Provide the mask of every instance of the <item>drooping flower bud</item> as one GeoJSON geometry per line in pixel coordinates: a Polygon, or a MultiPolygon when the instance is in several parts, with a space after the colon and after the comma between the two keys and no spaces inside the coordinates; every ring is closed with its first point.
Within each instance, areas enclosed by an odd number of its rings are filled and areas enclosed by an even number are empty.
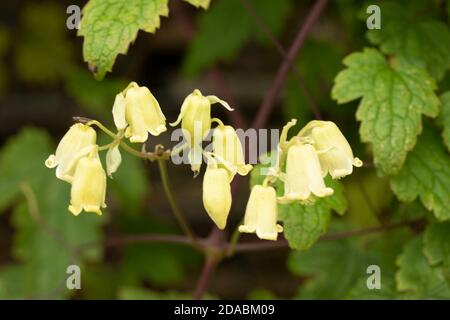
{"type": "MultiPolygon", "coordinates": [[[[181,126],[187,143],[186,147],[190,149],[189,154],[189,158],[193,172],[198,172],[201,164],[202,154],[202,149],[200,145],[203,140],[207,135],[211,127],[211,104],[219,103],[230,111],[234,110],[224,101],[213,95],[203,96],[200,90],[196,89],[186,97],[181,107],[180,113],[176,121],[169,124],[172,126],[177,126],[181,121],[181,126]]],[[[180,152],[183,148],[179,148],[180,152]]]]}
{"type": "Polygon", "coordinates": [[[78,161],[72,183],[71,192],[71,198],[69,208],[70,212],[77,216],[83,210],[87,212],[92,212],[102,215],[101,209],[106,207],[105,201],[106,189],[106,175],[102,166],[98,153],[98,149],[97,147],[87,156],[82,158],[78,161]]]}
{"type": "Polygon", "coordinates": [[[278,213],[277,208],[276,190],[272,187],[268,186],[255,185],[252,189],[250,195],[246,208],[244,220],[244,224],[239,227],[239,231],[243,233],[256,233],[260,239],[271,240],[277,240],[278,233],[283,231],[283,227],[277,223],[277,217],[278,213]]]}
{"type": "Polygon", "coordinates": [[[49,156],[45,163],[48,168],[56,168],[56,177],[67,182],[71,182],[74,174],[76,165],[80,158],[88,154],[94,147],[96,143],[96,134],[95,130],[88,126],[80,123],[78,123],[71,126],[67,133],[63,137],[59,143],[55,153],[49,156]]]}
{"type": "Polygon", "coordinates": [[[130,138],[130,142],[142,143],[146,141],[149,133],[154,136],[157,136],[161,133],[166,131],[166,118],[162,112],[158,102],[147,87],[143,86],[141,87],[132,81],[125,90],[117,95],[114,104],[112,113],[117,129],[123,131],[126,127],[125,137],[130,138]]]}
{"type": "Polygon", "coordinates": [[[231,207],[232,199],[230,184],[230,176],[226,169],[218,168],[213,159],[208,160],[214,163],[209,163],[203,178],[203,203],[206,210],[211,219],[212,219],[219,229],[224,229],[226,225],[228,215],[231,207]]]}
{"type": "Polygon", "coordinates": [[[288,150],[286,164],[286,173],[284,179],[285,193],[283,197],[279,198],[280,202],[303,201],[309,200],[309,199],[312,194],[318,197],[324,197],[333,194],[333,189],[326,187],[322,175],[319,159],[313,146],[309,144],[299,142],[292,145],[288,150]]]}
{"type": "Polygon", "coordinates": [[[115,173],[120,165],[122,161],[121,153],[120,152],[119,148],[119,144],[114,145],[108,149],[106,156],[106,170],[109,177],[111,177],[113,173],[115,173]]]}
{"type": "Polygon", "coordinates": [[[353,156],[352,150],[348,142],[337,126],[332,121],[319,121],[311,130],[311,136],[314,142],[316,150],[318,151],[320,161],[323,175],[324,176],[329,172],[333,179],[338,179],[347,175],[351,174],[353,170],[353,166],[358,167],[362,166],[362,161],[358,158],[353,156]]]}
{"type": "Polygon", "coordinates": [[[245,164],[244,155],[241,142],[235,131],[233,127],[227,125],[219,124],[213,131],[213,151],[216,156],[223,161],[227,163],[227,167],[231,172],[232,177],[237,173],[243,176],[247,175],[249,171],[254,167],[249,164],[245,164]]]}

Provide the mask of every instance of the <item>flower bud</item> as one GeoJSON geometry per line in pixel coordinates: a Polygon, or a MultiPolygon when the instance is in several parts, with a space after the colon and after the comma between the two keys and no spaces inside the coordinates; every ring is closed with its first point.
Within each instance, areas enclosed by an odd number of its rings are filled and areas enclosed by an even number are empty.
{"type": "Polygon", "coordinates": [[[311,135],[319,155],[323,176],[324,176],[329,172],[333,179],[338,179],[347,175],[351,174],[353,170],[353,166],[358,167],[362,166],[362,161],[355,157],[354,159],[352,150],[346,139],[337,126],[332,121],[321,121],[318,125],[312,128],[311,135]]]}
{"type": "Polygon", "coordinates": [[[106,156],[106,170],[109,177],[111,177],[113,173],[115,173],[120,165],[122,161],[121,153],[120,152],[119,148],[119,144],[114,145],[108,149],[106,156]]]}
{"type": "Polygon", "coordinates": [[[308,200],[312,194],[318,197],[324,197],[333,194],[333,189],[326,187],[322,175],[319,159],[313,146],[309,144],[295,143],[289,148],[287,153],[285,181],[285,195],[279,199],[281,202],[302,201],[308,200]]]}
{"type": "Polygon", "coordinates": [[[101,209],[106,207],[105,201],[106,187],[106,175],[104,171],[98,155],[98,148],[96,147],[88,156],[81,158],[78,162],[73,179],[71,190],[71,197],[69,211],[78,216],[82,210],[89,212],[93,212],[101,215],[101,209]]]}
{"type": "Polygon", "coordinates": [[[230,184],[230,178],[227,170],[209,164],[203,178],[203,203],[206,210],[211,219],[212,219],[219,229],[224,229],[226,225],[228,215],[231,207],[232,199],[230,184]]]}
{"type": "Polygon", "coordinates": [[[114,121],[118,130],[124,130],[126,127],[125,137],[130,138],[130,142],[138,142],[142,143],[146,141],[148,137],[148,131],[152,136],[157,136],[161,133],[167,130],[165,125],[166,119],[162,112],[158,102],[146,86],[139,87],[136,83],[132,82],[125,90],[117,95],[113,107],[113,113],[114,121]]]}
{"type": "Polygon", "coordinates": [[[252,189],[250,195],[246,208],[244,220],[244,224],[239,227],[239,231],[243,233],[252,233],[256,232],[257,236],[261,239],[270,240],[277,240],[278,233],[283,231],[283,227],[276,223],[278,214],[277,207],[276,191],[273,187],[267,186],[255,185],[252,189]]]}
{"type": "Polygon", "coordinates": [[[249,171],[253,168],[251,164],[245,164],[244,155],[241,142],[234,128],[230,126],[226,125],[220,125],[214,129],[213,136],[213,146],[214,154],[227,163],[227,168],[231,170],[231,174],[232,178],[236,173],[243,176],[247,175],[249,171]]]}
{"type": "Polygon", "coordinates": [[[60,179],[71,183],[76,165],[80,158],[88,154],[94,148],[96,141],[96,134],[95,130],[88,126],[80,123],[78,123],[71,126],[67,133],[63,137],[59,143],[55,153],[49,156],[45,163],[48,168],[56,168],[56,176],[60,179]]]}

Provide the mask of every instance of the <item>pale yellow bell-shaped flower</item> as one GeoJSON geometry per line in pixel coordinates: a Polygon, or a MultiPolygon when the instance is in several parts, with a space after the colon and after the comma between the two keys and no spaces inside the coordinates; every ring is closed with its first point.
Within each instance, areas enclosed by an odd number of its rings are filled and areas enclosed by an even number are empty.
{"type": "Polygon", "coordinates": [[[219,229],[224,229],[226,225],[228,215],[230,211],[232,200],[229,172],[223,168],[219,168],[213,159],[210,159],[203,179],[203,203],[206,210],[211,219],[212,219],[219,229]]]}
{"type": "Polygon", "coordinates": [[[347,175],[351,174],[353,170],[353,166],[358,167],[362,166],[362,161],[358,158],[353,156],[353,152],[348,142],[337,126],[332,121],[316,121],[311,130],[311,138],[313,139],[315,147],[318,153],[323,175],[324,177],[328,172],[333,179],[338,179],[347,175]]]}
{"type": "Polygon", "coordinates": [[[303,201],[309,200],[312,194],[318,197],[325,197],[333,194],[333,189],[325,186],[321,170],[319,158],[313,146],[309,144],[298,142],[289,147],[287,154],[286,167],[286,172],[284,176],[284,180],[285,192],[283,197],[279,198],[280,202],[303,201]]]}
{"type": "Polygon", "coordinates": [[[77,216],[83,210],[87,212],[92,212],[102,215],[101,209],[106,207],[105,201],[106,189],[106,175],[101,163],[98,153],[98,148],[96,147],[89,155],[82,158],[78,161],[72,183],[71,192],[71,198],[69,208],[70,212],[77,216]]]}
{"type": "Polygon", "coordinates": [[[74,174],[76,165],[80,158],[88,154],[94,147],[96,143],[96,132],[91,127],[77,122],[76,124],[72,125],[68,131],[63,137],[59,143],[55,153],[49,156],[45,163],[48,168],[56,168],[56,177],[67,182],[71,182],[74,174]]]}
{"type": "Polygon", "coordinates": [[[125,137],[129,138],[131,142],[138,143],[142,143],[146,141],[149,133],[155,137],[167,130],[166,125],[166,118],[162,112],[158,102],[147,87],[143,86],[141,87],[132,81],[125,90],[117,95],[113,107],[113,116],[115,124],[118,130],[125,130],[125,137]]]}
{"type": "Polygon", "coordinates": [[[108,176],[112,177],[112,174],[116,172],[122,161],[122,159],[121,154],[119,148],[119,144],[114,145],[108,149],[106,156],[106,169],[108,176]]]}
{"type": "Polygon", "coordinates": [[[249,164],[245,164],[244,155],[241,142],[234,128],[227,125],[219,124],[213,131],[213,151],[217,158],[225,162],[227,169],[229,169],[232,177],[237,173],[243,176],[247,175],[249,171],[254,167],[249,164]]]}
{"type": "Polygon", "coordinates": [[[276,192],[274,188],[270,186],[255,185],[252,189],[250,195],[246,208],[244,219],[244,224],[239,226],[239,232],[244,233],[256,233],[260,239],[271,240],[277,240],[278,234],[283,231],[283,227],[277,223],[277,215],[278,217],[276,192]]]}
{"type": "Polygon", "coordinates": [[[176,121],[169,124],[172,126],[177,126],[181,121],[181,125],[187,144],[183,147],[179,148],[177,152],[189,147],[189,160],[191,164],[191,168],[195,172],[199,171],[202,159],[202,149],[200,145],[203,140],[207,135],[211,127],[211,104],[219,103],[230,111],[234,110],[224,101],[213,95],[203,96],[200,90],[196,89],[186,97],[183,103],[178,117],[176,121]]]}

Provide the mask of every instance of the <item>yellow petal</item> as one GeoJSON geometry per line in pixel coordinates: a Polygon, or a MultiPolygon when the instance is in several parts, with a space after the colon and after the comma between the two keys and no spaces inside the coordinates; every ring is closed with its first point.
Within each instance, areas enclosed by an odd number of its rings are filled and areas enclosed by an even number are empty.
{"type": "Polygon", "coordinates": [[[224,168],[216,168],[212,166],[208,166],[203,179],[203,203],[206,210],[211,219],[212,219],[219,229],[224,229],[226,225],[228,215],[230,211],[232,200],[231,191],[228,173],[224,168]]]}
{"type": "Polygon", "coordinates": [[[124,97],[123,93],[120,93],[116,95],[116,96],[112,111],[113,115],[113,119],[117,129],[119,130],[123,130],[127,127],[128,123],[127,123],[125,114],[126,102],[125,95],[124,97]]]}

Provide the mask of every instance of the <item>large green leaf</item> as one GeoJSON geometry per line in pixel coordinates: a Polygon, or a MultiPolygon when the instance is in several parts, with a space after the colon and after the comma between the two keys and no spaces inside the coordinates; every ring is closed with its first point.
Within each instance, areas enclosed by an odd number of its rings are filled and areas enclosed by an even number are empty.
{"type": "Polygon", "coordinates": [[[419,196],[422,203],[428,210],[432,210],[437,218],[442,221],[450,219],[450,203],[449,199],[450,179],[450,158],[438,135],[431,127],[427,126],[421,135],[414,150],[410,152],[404,165],[399,174],[391,178],[391,188],[400,200],[405,201],[412,201],[419,196]]]}
{"type": "Polygon", "coordinates": [[[407,154],[415,145],[417,136],[422,130],[421,116],[424,114],[434,118],[438,113],[439,100],[434,91],[436,87],[434,81],[423,69],[400,60],[386,61],[382,54],[376,50],[366,48],[363,52],[352,53],[344,59],[344,64],[348,67],[337,75],[331,96],[340,103],[345,103],[356,99],[362,98],[356,114],[357,119],[361,122],[360,133],[362,142],[372,142],[375,163],[382,174],[393,174],[399,171],[403,164],[407,154]]]}
{"type": "Polygon", "coordinates": [[[379,3],[371,1],[370,4],[376,4],[380,5],[381,11],[381,29],[367,30],[367,36],[370,42],[379,46],[384,53],[403,58],[409,62],[421,66],[426,67],[430,74],[438,80],[442,79],[447,69],[450,68],[450,31],[448,25],[440,21],[423,16],[423,13],[429,11],[433,6],[429,3],[423,2],[424,5],[415,5],[395,3],[392,1],[379,3]]]}
{"type": "Polygon", "coordinates": [[[160,26],[160,16],[168,16],[168,0],[90,0],[83,9],[83,17],[80,23],[79,35],[84,37],[83,50],[84,59],[89,65],[91,70],[94,70],[97,78],[102,79],[106,73],[111,71],[116,58],[118,54],[126,54],[130,43],[136,39],[139,30],[152,33],[160,26]]]}
{"type": "Polygon", "coordinates": [[[82,262],[88,259],[97,259],[100,253],[98,245],[91,246],[89,250],[76,253],[76,246],[84,243],[100,241],[100,218],[93,214],[83,214],[77,217],[70,214],[67,208],[69,202],[70,190],[68,184],[56,179],[54,170],[47,169],[44,165],[44,160],[53,149],[48,136],[44,131],[36,129],[26,129],[9,141],[1,152],[0,189],[5,190],[12,189],[2,198],[4,206],[15,205],[13,216],[13,225],[16,230],[13,245],[13,254],[20,263],[20,267],[9,269],[14,271],[1,271],[0,276],[0,283],[4,282],[9,283],[11,277],[17,275],[17,285],[23,291],[14,293],[12,297],[54,298],[66,296],[71,293],[66,287],[65,283],[68,276],[65,271],[69,265],[76,264],[82,267],[82,262]]]}
{"type": "MultiPolygon", "coordinates": [[[[234,57],[250,38],[255,38],[260,40],[265,38],[252,15],[248,13],[240,0],[215,0],[208,11],[200,17],[198,30],[190,45],[183,68],[185,72],[190,75],[196,74],[218,61],[228,60],[234,57]]],[[[251,0],[252,6],[260,18],[263,19],[270,29],[276,34],[280,32],[285,21],[283,18],[289,10],[291,1],[251,0]]]]}
{"type": "Polygon", "coordinates": [[[411,297],[433,299],[450,299],[450,288],[443,275],[442,270],[438,267],[430,267],[423,253],[422,242],[422,236],[418,236],[409,242],[408,242],[404,249],[403,253],[398,257],[397,262],[399,269],[396,275],[397,285],[397,290],[408,293],[411,297]]]}
{"type": "Polygon", "coordinates": [[[306,205],[297,203],[285,205],[279,205],[279,219],[283,221],[284,231],[284,236],[288,241],[290,247],[294,249],[305,250],[309,249],[319,238],[322,235],[328,230],[328,226],[330,222],[332,209],[343,215],[347,207],[347,202],[343,192],[342,186],[339,182],[326,178],[326,184],[334,189],[334,193],[332,196],[316,200],[313,204],[306,205]]]}

